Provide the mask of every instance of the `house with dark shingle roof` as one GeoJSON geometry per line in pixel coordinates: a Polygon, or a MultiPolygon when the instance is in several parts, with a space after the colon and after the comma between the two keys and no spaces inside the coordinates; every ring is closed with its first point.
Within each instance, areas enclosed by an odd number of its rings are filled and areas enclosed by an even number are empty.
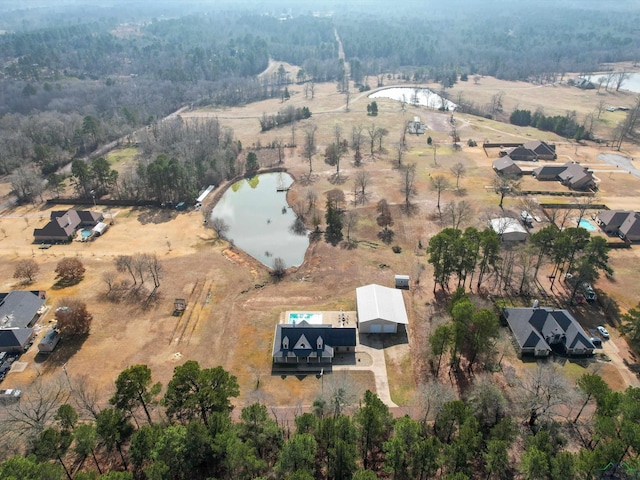
{"type": "Polygon", "coordinates": [[[592,355],[595,347],[581,326],[567,310],[544,307],[534,308],[503,308],[503,316],[511,330],[518,345],[520,355],[525,356],[546,357],[553,353],[565,356],[577,356],[592,355]]]}
{"type": "Polygon", "coordinates": [[[568,162],[570,163],[565,164],[566,169],[557,175],[562,184],[567,186],[574,190],[584,190],[595,187],[595,180],[592,173],[586,168],[577,163],[568,162]]]}
{"type": "Polygon", "coordinates": [[[501,156],[509,156],[512,160],[517,161],[536,161],[537,159],[535,152],[523,146],[509,148],[501,152],[501,156]]]}
{"type": "Polygon", "coordinates": [[[555,160],[557,157],[555,150],[556,146],[539,140],[532,140],[523,144],[524,148],[534,152],[536,160],[555,160]]]}
{"type": "Polygon", "coordinates": [[[640,241],[640,213],[634,212],[628,216],[620,227],[618,231],[622,238],[631,242],[640,241]]]}
{"type": "Polygon", "coordinates": [[[334,357],[337,352],[354,352],[356,344],[356,328],[350,327],[335,328],[331,325],[312,325],[305,321],[294,324],[276,324],[272,356],[274,363],[281,364],[329,364],[333,362],[334,357]]]}
{"type": "Polygon", "coordinates": [[[609,235],[617,235],[631,242],[640,241],[640,212],[617,210],[606,210],[598,214],[596,218],[597,223],[601,227],[603,231],[609,235]]]}
{"type": "Polygon", "coordinates": [[[558,180],[558,176],[566,169],[566,165],[544,165],[533,170],[532,176],[541,181],[558,180]]]}
{"type": "Polygon", "coordinates": [[[66,211],[52,211],[50,215],[50,221],[41,229],[34,229],[34,241],[37,243],[58,243],[69,242],[78,229],[84,227],[94,227],[104,219],[103,213],[97,212],[71,209],[66,211]]]}
{"type": "Polygon", "coordinates": [[[572,162],[568,162],[562,165],[544,165],[533,170],[532,176],[541,181],[558,180],[564,185],[575,190],[586,190],[595,186],[595,180],[592,173],[586,168],[577,163],[572,162]]]}
{"type": "Polygon", "coordinates": [[[44,292],[34,291],[14,291],[7,293],[0,293],[0,352],[21,352],[33,337],[35,333],[32,327],[39,317],[41,309],[44,304],[44,292]]]}
{"type": "Polygon", "coordinates": [[[493,168],[496,173],[500,175],[506,175],[517,176],[522,174],[522,170],[513,160],[510,156],[506,155],[498,159],[493,162],[493,168]]]}

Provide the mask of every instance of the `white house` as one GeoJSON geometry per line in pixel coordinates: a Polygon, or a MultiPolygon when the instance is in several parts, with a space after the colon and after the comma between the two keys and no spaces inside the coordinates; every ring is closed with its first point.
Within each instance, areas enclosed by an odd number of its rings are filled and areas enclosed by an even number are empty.
{"type": "Polygon", "coordinates": [[[358,325],[360,333],[396,333],[399,324],[408,325],[408,320],[403,295],[401,290],[385,287],[375,284],[356,288],[357,306],[358,325]]]}

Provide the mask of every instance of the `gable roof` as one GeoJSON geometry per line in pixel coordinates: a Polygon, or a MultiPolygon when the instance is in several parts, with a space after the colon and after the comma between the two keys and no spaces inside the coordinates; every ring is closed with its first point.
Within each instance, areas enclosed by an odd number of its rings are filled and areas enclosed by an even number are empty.
{"type": "Polygon", "coordinates": [[[618,230],[626,237],[629,236],[640,235],[640,213],[636,212],[631,212],[627,217],[618,230]]]}
{"type": "Polygon", "coordinates": [[[617,210],[605,210],[597,214],[597,219],[606,227],[618,228],[624,223],[628,216],[635,213],[631,211],[617,210]]]}
{"type": "Polygon", "coordinates": [[[537,140],[532,140],[523,144],[523,147],[532,151],[537,155],[555,156],[555,145],[550,145],[543,141],[537,140]]]}
{"type": "Polygon", "coordinates": [[[528,234],[528,232],[517,219],[510,217],[502,217],[493,219],[489,220],[491,228],[497,233],[499,234],[517,233],[521,233],[528,234]]]}
{"type": "Polygon", "coordinates": [[[594,347],[581,326],[567,310],[559,310],[546,307],[538,308],[503,308],[504,315],[521,349],[534,349],[541,352],[551,352],[551,344],[561,343],[568,354],[577,349],[582,350],[593,351],[594,347]]]}
{"type": "Polygon", "coordinates": [[[385,287],[375,284],[371,284],[366,286],[356,288],[358,320],[361,323],[371,321],[380,320],[400,324],[408,325],[408,319],[404,302],[402,291],[394,288],[385,287]]]}
{"type": "Polygon", "coordinates": [[[562,182],[572,187],[580,187],[585,186],[594,181],[592,173],[586,168],[577,163],[570,163],[565,164],[565,170],[558,174],[558,176],[562,182]]]}
{"type": "Polygon", "coordinates": [[[44,304],[44,300],[38,294],[31,291],[11,291],[0,300],[0,329],[26,328],[32,322],[37,313],[39,308],[44,304]]]}
{"type": "Polygon", "coordinates": [[[63,211],[52,211],[50,215],[50,221],[41,229],[34,229],[34,237],[50,237],[54,238],[58,237],[62,238],[72,236],[81,225],[85,224],[94,225],[103,219],[102,213],[85,210],[80,210],[71,209],[63,211]]]}
{"type": "Polygon", "coordinates": [[[312,325],[305,321],[295,324],[280,324],[276,325],[273,348],[273,357],[283,356],[332,358],[334,347],[356,347],[356,328],[334,328],[330,325],[312,325]]]}
{"type": "Polygon", "coordinates": [[[493,162],[493,169],[500,172],[504,172],[503,171],[516,174],[520,174],[522,171],[520,167],[513,161],[509,155],[504,155],[506,156],[501,157],[493,162]]]}
{"type": "Polygon", "coordinates": [[[0,351],[3,351],[4,349],[21,348],[25,346],[33,335],[34,330],[30,328],[17,328],[15,329],[6,329],[0,330],[0,351]]]}
{"type": "Polygon", "coordinates": [[[566,165],[544,165],[533,170],[532,175],[538,177],[551,177],[555,178],[559,176],[563,172],[567,169],[566,165]]]}
{"type": "Polygon", "coordinates": [[[506,149],[507,154],[512,158],[516,158],[520,157],[529,158],[533,159],[537,157],[536,153],[532,150],[523,146],[517,146],[519,147],[514,147],[506,149]]]}

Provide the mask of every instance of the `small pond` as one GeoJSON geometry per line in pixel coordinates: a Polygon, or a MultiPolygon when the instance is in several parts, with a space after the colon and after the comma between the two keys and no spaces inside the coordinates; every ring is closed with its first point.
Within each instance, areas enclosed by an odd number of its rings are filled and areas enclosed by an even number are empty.
{"type": "Polygon", "coordinates": [[[441,96],[426,88],[404,87],[390,87],[375,92],[369,95],[369,98],[388,98],[399,101],[403,101],[411,105],[416,105],[423,106],[434,109],[440,109],[443,105],[443,101],[446,110],[453,111],[457,108],[456,104],[447,100],[442,98],[441,96]]]}
{"type": "Polygon", "coordinates": [[[309,241],[307,234],[299,235],[292,232],[292,227],[297,217],[287,203],[286,191],[293,182],[292,177],[285,173],[268,173],[236,182],[227,190],[213,210],[211,216],[221,218],[229,227],[226,237],[238,247],[267,266],[271,268],[275,259],[280,257],[284,262],[286,267],[297,266],[302,264],[309,241]]]}

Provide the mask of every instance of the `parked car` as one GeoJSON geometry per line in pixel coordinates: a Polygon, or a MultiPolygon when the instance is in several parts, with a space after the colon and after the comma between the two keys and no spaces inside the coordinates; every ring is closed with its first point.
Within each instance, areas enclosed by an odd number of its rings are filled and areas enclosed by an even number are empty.
{"type": "Polygon", "coordinates": [[[603,326],[598,326],[597,329],[600,335],[605,339],[609,339],[610,337],[608,330],[603,326]]]}
{"type": "Polygon", "coordinates": [[[21,390],[13,389],[6,389],[4,390],[0,390],[0,404],[7,404],[14,403],[19,401],[21,397],[21,390]]]}
{"type": "Polygon", "coordinates": [[[602,342],[600,338],[594,337],[592,337],[589,339],[594,346],[596,348],[601,349],[602,347],[602,342]]]}
{"type": "Polygon", "coordinates": [[[581,289],[587,302],[591,303],[595,301],[596,299],[596,295],[594,290],[591,285],[587,282],[585,282],[581,285],[581,289]]]}
{"type": "Polygon", "coordinates": [[[532,226],[534,219],[528,211],[524,210],[522,211],[521,212],[521,218],[524,223],[528,226],[532,226]]]}

